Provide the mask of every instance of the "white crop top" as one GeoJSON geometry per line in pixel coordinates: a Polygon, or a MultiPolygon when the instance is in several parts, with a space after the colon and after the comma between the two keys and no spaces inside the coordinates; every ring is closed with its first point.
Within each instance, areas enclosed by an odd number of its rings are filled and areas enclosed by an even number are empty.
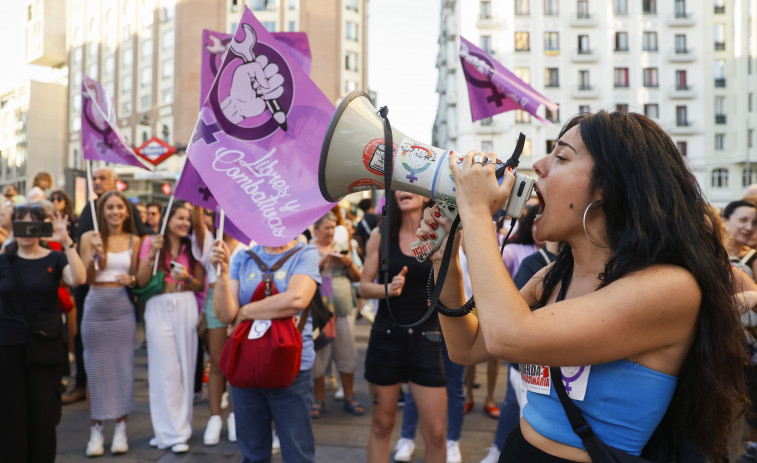
{"type": "Polygon", "coordinates": [[[132,255],[131,249],[128,249],[122,252],[108,252],[106,267],[97,272],[95,282],[115,282],[117,275],[128,274],[131,267],[132,255]]]}

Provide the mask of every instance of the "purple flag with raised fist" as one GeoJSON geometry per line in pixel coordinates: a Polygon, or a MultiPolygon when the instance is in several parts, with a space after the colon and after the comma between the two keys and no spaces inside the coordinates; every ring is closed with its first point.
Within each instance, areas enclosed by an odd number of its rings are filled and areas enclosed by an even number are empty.
{"type": "Polygon", "coordinates": [[[538,115],[537,110],[541,104],[553,112],[558,106],[539,93],[495,60],[488,54],[461,36],[460,58],[467,85],[473,122],[482,119],[511,110],[519,109],[527,111],[542,123],[552,125],[549,121],[538,115]]]}
{"type": "Polygon", "coordinates": [[[294,238],[332,207],[320,194],[317,171],[321,144],[335,107],[257,20],[247,7],[202,108],[188,148],[188,158],[227,216],[248,236],[263,245],[280,246],[294,238]]]}
{"type": "MultiPolygon", "coordinates": [[[[232,35],[203,29],[203,37],[201,61],[201,74],[200,105],[204,103],[218,70],[222,64],[224,55],[232,39],[232,35]]],[[[275,32],[271,34],[278,42],[285,53],[309,75],[311,66],[311,56],[307,34],[303,32],[275,32]]]]}
{"type": "Polygon", "coordinates": [[[117,124],[115,109],[112,99],[106,93],[100,83],[83,74],[82,81],[81,129],[82,139],[82,153],[84,159],[97,160],[135,166],[150,170],[148,166],[142,162],[120,132],[117,124]]]}

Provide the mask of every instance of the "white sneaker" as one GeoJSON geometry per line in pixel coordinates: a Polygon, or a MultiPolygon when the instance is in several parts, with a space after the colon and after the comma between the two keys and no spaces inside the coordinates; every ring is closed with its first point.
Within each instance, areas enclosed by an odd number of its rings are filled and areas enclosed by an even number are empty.
{"type": "Polygon", "coordinates": [[[188,452],[189,450],[189,445],[186,443],[180,443],[176,444],[171,447],[171,451],[175,454],[179,454],[188,452]]]}
{"type": "Polygon", "coordinates": [[[496,463],[499,461],[500,451],[495,445],[491,445],[488,449],[488,453],[479,463],[496,463]]]}
{"type": "Polygon", "coordinates": [[[397,443],[395,447],[395,451],[394,460],[397,462],[410,462],[414,451],[415,447],[413,440],[404,438],[400,438],[397,443]]]}
{"type": "Polygon", "coordinates": [[[272,437],[272,454],[277,454],[281,452],[281,449],[280,440],[275,430],[273,430],[272,437]]]}
{"type": "Polygon", "coordinates": [[[98,423],[90,427],[90,438],[86,450],[86,457],[95,457],[100,456],[104,454],[104,438],[102,432],[103,428],[101,423],[98,423]]]}
{"type": "Polygon", "coordinates": [[[221,402],[221,408],[222,410],[226,410],[229,406],[229,395],[228,391],[224,391],[222,395],[221,402]]]}
{"type": "Polygon", "coordinates": [[[212,446],[217,445],[220,441],[220,437],[222,426],[222,420],[220,415],[214,415],[209,418],[207,423],[205,432],[203,437],[203,441],[204,445],[208,446],[212,446]]]}
{"type": "Polygon", "coordinates": [[[450,440],[446,440],[447,454],[447,463],[462,463],[462,458],[460,450],[458,441],[450,440]]]}
{"type": "Polygon", "coordinates": [[[339,389],[335,392],[334,397],[335,400],[344,400],[345,396],[343,386],[340,385],[339,389]]]}
{"type": "Polygon", "coordinates": [[[148,445],[151,447],[157,448],[158,446],[158,442],[157,437],[153,437],[149,440],[148,445]]]}
{"type": "Polygon", "coordinates": [[[227,422],[227,426],[228,438],[230,442],[237,442],[235,419],[234,413],[233,412],[228,415],[227,422]]]}
{"type": "Polygon", "coordinates": [[[126,421],[122,421],[120,422],[116,422],[112,444],[110,450],[112,454],[120,454],[127,453],[129,449],[126,431],[126,421]]]}

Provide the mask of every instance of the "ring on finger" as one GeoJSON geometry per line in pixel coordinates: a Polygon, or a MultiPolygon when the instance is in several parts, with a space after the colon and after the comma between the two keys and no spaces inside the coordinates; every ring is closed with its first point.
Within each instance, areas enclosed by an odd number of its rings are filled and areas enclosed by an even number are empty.
{"type": "Polygon", "coordinates": [[[484,165],[489,162],[486,156],[481,154],[476,154],[478,155],[474,155],[472,164],[479,164],[484,165]]]}

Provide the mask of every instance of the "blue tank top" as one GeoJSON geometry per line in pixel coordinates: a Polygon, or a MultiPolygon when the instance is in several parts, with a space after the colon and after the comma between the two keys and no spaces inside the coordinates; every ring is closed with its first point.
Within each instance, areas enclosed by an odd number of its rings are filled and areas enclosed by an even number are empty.
{"type": "MultiPolygon", "coordinates": [[[[569,379],[566,389],[586,420],[600,439],[607,444],[634,455],[639,455],[666,412],[676,386],[677,378],[648,368],[625,359],[590,366],[582,400],[576,400],[573,395],[580,387],[578,378],[580,373],[573,367],[569,373],[564,366],[562,370],[564,381],[573,377],[573,388],[569,379]]],[[[543,436],[563,444],[584,449],[582,442],[574,432],[552,385],[544,382],[549,377],[548,368],[535,365],[520,365],[521,375],[529,389],[527,396],[528,401],[522,414],[530,426],[543,436]],[[544,393],[533,392],[541,388],[544,393]],[[545,393],[549,385],[549,396],[545,393]]]]}

